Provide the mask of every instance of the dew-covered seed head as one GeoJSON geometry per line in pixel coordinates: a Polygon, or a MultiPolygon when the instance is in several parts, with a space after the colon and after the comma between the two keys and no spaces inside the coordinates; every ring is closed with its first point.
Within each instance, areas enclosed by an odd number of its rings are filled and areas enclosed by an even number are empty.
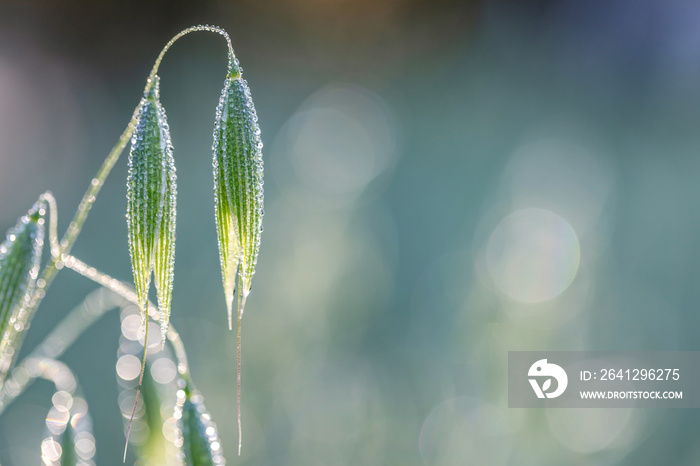
{"type": "MultiPolygon", "coordinates": [[[[263,175],[262,144],[258,119],[248,85],[236,72],[230,72],[226,80],[217,109],[214,132],[213,153],[214,184],[217,230],[224,288],[230,315],[236,272],[238,272],[238,283],[244,300],[250,290],[259,250],[262,230],[263,204],[263,175]]],[[[244,310],[242,304],[238,310],[240,316],[244,310]]]]}
{"type": "Polygon", "coordinates": [[[141,101],[137,115],[135,131],[132,137],[128,162],[127,193],[127,211],[128,239],[135,285],[144,323],[146,319],[147,301],[152,271],[154,272],[160,311],[163,321],[163,332],[167,331],[171,301],[173,277],[176,207],[176,174],[169,128],[165,112],[159,100],[159,79],[156,75],[141,101]]]}

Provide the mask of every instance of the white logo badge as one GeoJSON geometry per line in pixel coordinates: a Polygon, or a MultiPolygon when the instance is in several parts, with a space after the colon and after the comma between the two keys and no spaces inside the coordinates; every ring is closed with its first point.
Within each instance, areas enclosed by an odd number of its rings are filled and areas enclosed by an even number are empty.
{"type": "Polygon", "coordinates": [[[546,359],[542,359],[535,362],[530,368],[528,372],[528,377],[536,377],[528,379],[538,398],[555,398],[561,395],[566,389],[568,382],[568,378],[566,373],[563,368],[555,364],[548,363],[546,359]],[[552,378],[557,380],[556,391],[548,392],[551,386],[552,378]],[[537,378],[546,378],[540,386],[537,378]]]}

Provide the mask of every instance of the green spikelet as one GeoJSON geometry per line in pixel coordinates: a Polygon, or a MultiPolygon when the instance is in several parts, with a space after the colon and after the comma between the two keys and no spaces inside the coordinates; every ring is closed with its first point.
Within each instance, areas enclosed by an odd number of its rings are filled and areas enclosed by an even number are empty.
{"type": "Polygon", "coordinates": [[[251,287],[251,282],[255,269],[261,240],[263,209],[263,172],[262,149],[258,119],[247,83],[241,76],[238,64],[234,61],[224,85],[216,114],[213,149],[214,184],[216,218],[223,283],[229,314],[229,327],[232,327],[233,290],[237,270],[239,291],[238,316],[242,316],[246,299],[251,287]]]}
{"type": "Polygon", "coordinates": [[[19,340],[18,336],[25,331],[28,326],[25,317],[24,307],[29,304],[31,294],[35,288],[39,270],[44,237],[44,218],[46,206],[44,202],[40,201],[8,231],[5,241],[0,246],[0,384],[2,386],[7,371],[13,360],[19,340]]]}
{"type": "Polygon", "coordinates": [[[157,75],[141,101],[136,126],[131,142],[131,148],[128,161],[129,171],[127,182],[127,210],[128,238],[135,286],[140,303],[143,326],[147,323],[147,303],[151,277],[154,271],[163,333],[167,331],[169,319],[172,293],[175,244],[176,198],[176,177],[171,140],[165,112],[159,100],[159,80],[157,75]]]}
{"type": "Polygon", "coordinates": [[[251,282],[255,269],[261,240],[263,211],[263,175],[262,144],[258,119],[247,83],[241,76],[241,70],[231,51],[229,70],[216,112],[213,148],[213,161],[216,222],[224,289],[228,312],[229,329],[232,326],[233,291],[238,271],[237,331],[237,412],[239,436],[239,456],[242,443],[241,403],[241,322],[246,300],[251,288],[251,282]]]}

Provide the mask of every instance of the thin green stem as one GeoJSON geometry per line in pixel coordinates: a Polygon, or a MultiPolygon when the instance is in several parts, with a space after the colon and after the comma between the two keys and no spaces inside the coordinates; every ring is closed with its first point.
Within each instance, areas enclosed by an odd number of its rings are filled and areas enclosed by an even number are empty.
{"type": "Polygon", "coordinates": [[[46,201],[49,206],[49,222],[48,233],[51,258],[55,260],[60,256],[60,248],[57,235],[57,223],[58,213],[56,200],[50,191],[47,191],[40,196],[40,200],[46,201]]]}
{"type": "MultiPolygon", "coordinates": [[[[38,279],[36,288],[33,293],[28,305],[24,310],[25,314],[24,321],[31,322],[37,309],[59,270],[63,268],[63,256],[69,254],[85,222],[98,193],[133,133],[138,110],[137,106],[128,125],[98,171],[84,195],[74,216],[62,240],[58,243],[56,230],[57,216],[56,202],[50,192],[45,193],[41,196],[48,202],[51,210],[49,229],[49,240],[51,247],[51,258],[38,279]]],[[[27,332],[20,332],[16,337],[16,348],[20,347],[27,332]]]]}
{"type": "Polygon", "coordinates": [[[151,72],[148,78],[144,93],[149,91],[157,74],[159,67],[164,56],[173,44],[182,37],[193,32],[202,31],[218,33],[224,37],[227,43],[228,49],[228,69],[232,76],[236,77],[241,75],[241,71],[233,49],[230,37],[226,31],[216,26],[202,25],[190,27],[176,34],[165,46],[160,53],[155,62],[151,72]]]}
{"type": "Polygon", "coordinates": [[[107,177],[122,153],[134,132],[138,114],[139,106],[137,105],[127,126],[117,142],[108,155],[94,178],[92,179],[64,236],[60,243],[61,253],[69,254],[83,226],[92,207],[107,177]]]}
{"type": "MultiPolygon", "coordinates": [[[[103,286],[88,295],[81,304],[72,309],[68,314],[30,354],[20,362],[12,372],[12,376],[0,390],[0,416],[11,402],[23,393],[35,379],[26,369],[30,361],[45,358],[57,360],[86,330],[107,312],[116,308],[122,308],[128,304],[138,305],[135,290],[122,282],[98,271],[72,256],[68,256],[67,267],[103,286]]],[[[178,372],[185,382],[190,383],[188,358],[180,336],[174,327],[170,325],[167,332],[167,339],[170,343],[174,352],[178,366],[178,372]]],[[[156,306],[149,301],[149,317],[155,321],[159,321],[159,314],[156,306]]]]}
{"type": "MultiPolygon", "coordinates": [[[[87,407],[87,402],[84,397],[77,377],[65,363],[48,357],[33,354],[23,361],[23,365],[18,367],[17,376],[13,376],[7,383],[15,390],[2,391],[6,396],[3,401],[5,407],[22,393],[28,384],[39,378],[46,380],[53,384],[56,393],[66,392],[72,396],[74,401],[77,396],[81,399],[81,408],[76,411],[76,403],[62,406],[67,410],[69,422],[74,433],[80,436],[88,435],[90,439],[94,437],[92,431],[92,424],[87,407]]],[[[52,439],[58,443],[61,435],[67,435],[63,432],[48,429],[45,431],[48,435],[43,442],[52,439]]],[[[49,451],[59,458],[43,459],[49,464],[58,464],[64,451],[58,449],[49,451]]],[[[47,427],[50,423],[51,410],[46,419],[47,427]]],[[[42,447],[42,458],[44,452],[42,447]]]]}
{"type": "Polygon", "coordinates": [[[20,362],[12,372],[12,376],[0,390],[0,415],[4,412],[8,405],[28,387],[38,375],[27,369],[33,361],[45,359],[57,360],[78,339],[81,334],[108,311],[123,305],[124,301],[117,295],[103,288],[99,288],[87,295],[81,304],[72,309],[68,314],[27,357],[20,362]]]}

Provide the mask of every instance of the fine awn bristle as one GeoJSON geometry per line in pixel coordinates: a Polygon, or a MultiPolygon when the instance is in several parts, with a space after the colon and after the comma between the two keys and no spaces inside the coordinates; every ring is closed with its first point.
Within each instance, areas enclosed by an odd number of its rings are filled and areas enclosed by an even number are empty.
{"type": "Polygon", "coordinates": [[[42,464],[49,466],[65,466],[70,465],[95,466],[95,439],[93,433],[93,425],[86,400],[82,397],[80,388],[73,373],[64,363],[49,359],[43,359],[35,362],[43,369],[40,376],[55,383],[56,391],[52,397],[53,406],[49,409],[45,422],[45,436],[41,444],[42,464]]]}
{"type": "Polygon", "coordinates": [[[129,247],[135,286],[140,303],[143,326],[147,324],[147,303],[151,277],[154,271],[163,335],[167,332],[172,294],[175,244],[176,200],[176,177],[171,140],[165,112],[159,100],[159,80],[157,75],[141,100],[129,156],[129,172],[127,182],[127,215],[129,247]]]}
{"type": "Polygon", "coordinates": [[[35,288],[39,270],[44,236],[44,218],[46,207],[45,203],[40,201],[7,232],[5,241],[0,244],[0,353],[3,359],[0,374],[0,387],[4,383],[4,378],[16,352],[20,334],[27,330],[28,323],[23,320],[22,312],[23,306],[27,305],[35,288]]]}

